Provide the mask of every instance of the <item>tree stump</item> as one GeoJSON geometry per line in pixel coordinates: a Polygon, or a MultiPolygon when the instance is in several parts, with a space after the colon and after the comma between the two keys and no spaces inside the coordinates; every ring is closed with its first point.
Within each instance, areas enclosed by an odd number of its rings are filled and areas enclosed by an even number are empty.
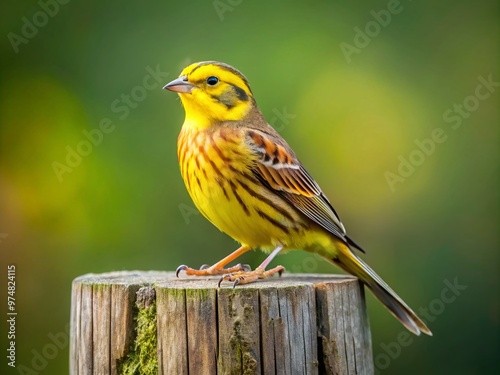
{"type": "Polygon", "coordinates": [[[235,288],[225,283],[217,287],[218,278],[175,277],[173,272],[152,272],[133,271],[83,275],[74,280],[72,290],[70,353],[70,375],[100,374],[163,374],[168,375],[201,374],[372,374],[374,370],[369,325],[366,313],[363,285],[354,277],[335,275],[288,274],[235,288]]]}

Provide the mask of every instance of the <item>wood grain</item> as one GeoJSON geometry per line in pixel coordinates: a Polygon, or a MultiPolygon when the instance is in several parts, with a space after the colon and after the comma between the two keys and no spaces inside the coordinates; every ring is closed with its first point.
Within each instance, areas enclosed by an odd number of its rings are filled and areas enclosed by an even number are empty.
{"type": "Polygon", "coordinates": [[[366,313],[363,286],[354,277],[333,275],[287,275],[233,288],[229,285],[217,286],[217,278],[176,278],[172,272],[148,272],[132,271],[80,276],[73,282],[72,297],[70,355],[70,373],[74,375],[87,374],[118,374],[120,364],[130,351],[135,339],[136,294],[139,288],[147,286],[154,288],[156,304],[158,374],[370,374],[374,372],[369,325],[366,313]]]}

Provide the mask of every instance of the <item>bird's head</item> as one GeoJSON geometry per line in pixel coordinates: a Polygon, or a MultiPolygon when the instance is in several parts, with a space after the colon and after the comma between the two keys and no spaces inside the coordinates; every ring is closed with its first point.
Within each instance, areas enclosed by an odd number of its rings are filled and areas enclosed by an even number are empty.
{"type": "Polygon", "coordinates": [[[193,121],[199,127],[208,127],[218,122],[225,121],[238,121],[244,118],[255,104],[247,79],[236,69],[226,64],[212,61],[191,64],[183,70],[178,78],[167,84],[163,88],[178,93],[186,113],[186,121],[193,121]]]}

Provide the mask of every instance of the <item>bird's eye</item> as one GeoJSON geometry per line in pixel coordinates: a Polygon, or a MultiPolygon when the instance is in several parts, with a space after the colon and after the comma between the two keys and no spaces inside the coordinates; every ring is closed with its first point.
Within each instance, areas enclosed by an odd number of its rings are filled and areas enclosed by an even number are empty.
{"type": "Polygon", "coordinates": [[[208,85],[213,86],[215,86],[219,81],[219,79],[218,78],[214,76],[209,76],[211,77],[208,77],[206,81],[208,85]]]}

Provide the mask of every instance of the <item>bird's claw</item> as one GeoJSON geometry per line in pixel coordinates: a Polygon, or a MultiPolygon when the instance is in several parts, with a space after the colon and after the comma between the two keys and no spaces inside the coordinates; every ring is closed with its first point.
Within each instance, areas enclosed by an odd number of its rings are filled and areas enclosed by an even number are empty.
{"type": "Polygon", "coordinates": [[[224,281],[232,281],[233,283],[232,285],[233,289],[245,279],[245,277],[241,274],[245,272],[242,272],[244,271],[230,274],[226,274],[221,277],[218,282],[218,288],[220,288],[221,283],[224,281]]]}
{"type": "Polygon", "coordinates": [[[240,266],[242,271],[246,271],[248,272],[252,271],[251,266],[248,264],[238,264],[238,266],[240,266]]]}
{"type": "Polygon", "coordinates": [[[179,273],[182,271],[187,269],[189,267],[185,265],[180,265],[176,270],[176,275],[177,279],[179,277],[179,273]]]}
{"type": "Polygon", "coordinates": [[[225,275],[223,275],[219,280],[217,286],[218,284],[218,287],[219,289],[222,282],[223,280],[224,282],[225,275]]]}
{"type": "Polygon", "coordinates": [[[214,267],[207,264],[203,264],[199,269],[192,268],[188,266],[184,265],[179,266],[176,271],[176,277],[179,277],[179,273],[182,271],[185,271],[186,275],[197,276],[205,276],[216,275],[225,273],[227,272],[223,269],[219,269],[215,268],[214,267]]]}
{"type": "Polygon", "coordinates": [[[223,281],[233,282],[232,286],[234,288],[238,285],[248,284],[254,282],[259,279],[264,279],[269,277],[277,273],[280,277],[286,269],[282,266],[278,266],[270,270],[266,270],[258,266],[254,271],[246,271],[245,268],[246,265],[239,265],[243,270],[236,272],[228,273],[224,275],[219,279],[218,286],[219,288],[223,281]]]}
{"type": "Polygon", "coordinates": [[[240,279],[242,278],[236,278],[233,283],[233,289],[240,283],[240,279]]]}

